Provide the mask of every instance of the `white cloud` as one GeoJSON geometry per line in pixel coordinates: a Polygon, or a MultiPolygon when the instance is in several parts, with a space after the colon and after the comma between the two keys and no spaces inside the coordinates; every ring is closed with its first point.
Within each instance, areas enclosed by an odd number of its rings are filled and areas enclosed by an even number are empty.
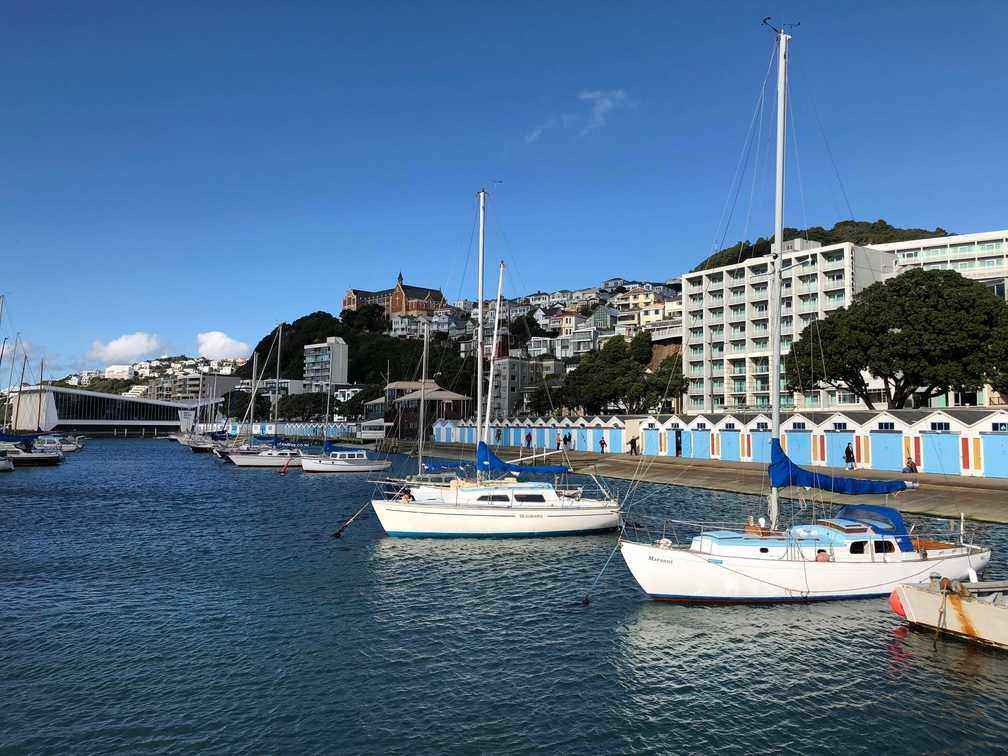
{"type": "Polygon", "coordinates": [[[608,115],[613,111],[627,103],[627,95],[625,89],[607,90],[582,91],[578,96],[581,101],[591,103],[591,112],[586,125],[581,132],[582,136],[599,129],[605,125],[608,115]]]}
{"type": "Polygon", "coordinates": [[[87,355],[89,359],[105,364],[130,363],[155,354],[165,347],[159,335],[138,331],[132,334],[125,334],[107,343],[97,340],[93,341],[91,348],[87,355]]]}
{"type": "Polygon", "coordinates": [[[613,90],[582,90],[577,96],[578,100],[587,105],[590,109],[588,113],[579,114],[567,113],[552,115],[531,129],[525,136],[525,143],[531,144],[539,141],[547,131],[554,129],[565,130],[580,127],[579,136],[585,136],[600,129],[605,125],[610,114],[620,108],[634,105],[623,88],[613,90]]]}
{"type": "Polygon", "coordinates": [[[197,334],[197,342],[198,354],[209,359],[218,359],[234,357],[246,357],[251,351],[250,345],[232,338],[221,331],[211,331],[197,334]]]}

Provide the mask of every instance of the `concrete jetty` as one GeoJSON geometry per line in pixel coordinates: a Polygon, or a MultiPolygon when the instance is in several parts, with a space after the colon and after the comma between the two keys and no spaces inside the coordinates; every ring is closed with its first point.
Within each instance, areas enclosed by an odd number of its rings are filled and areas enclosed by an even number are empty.
{"type": "MultiPolygon", "coordinates": [[[[914,480],[920,487],[891,496],[850,496],[817,491],[816,499],[839,504],[853,502],[885,504],[906,513],[958,519],[961,512],[970,520],[1002,524],[1008,523],[1008,479],[977,478],[922,473],[913,475],[874,470],[856,471],[815,466],[816,470],[829,474],[876,479],[914,480]]],[[[638,456],[584,452],[567,452],[566,457],[575,473],[592,473],[606,477],[756,495],[766,494],[768,483],[765,464],[694,459],[659,456],[638,456]]],[[[451,459],[474,459],[475,450],[472,445],[454,444],[433,444],[425,447],[425,454],[451,459]]],[[[503,460],[517,459],[525,450],[506,447],[494,449],[503,460]]],[[[794,499],[801,498],[794,489],[788,489],[781,496],[794,499]]],[[[549,455],[547,463],[558,464],[563,455],[549,455]]],[[[811,498],[812,491],[804,495],[811,498]]]]}

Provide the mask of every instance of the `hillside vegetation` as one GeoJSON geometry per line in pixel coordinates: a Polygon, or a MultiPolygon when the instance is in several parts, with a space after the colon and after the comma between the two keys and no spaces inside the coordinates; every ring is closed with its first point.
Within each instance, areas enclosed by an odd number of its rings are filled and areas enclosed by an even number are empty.
{"type": "MultiPolygon", "coordinates": [[[[804,230],[792,228],[784,228],[784,240],[788,241],[797,238],[806,238],[827,245],[843,242],[849,242],[860,245],[888,243],[915,239],[941,237],[951,234],[939,226],[932,231],[914,228],[906,229],[891,226],[885,221],[881,219],[873,222],[848,220],[838,222],[829,230],[818,225],[804,230]]],[[[692,272],[734,264],[755,257],[765,256],[770,252],[772,239],[761,237],[754,242],[747,241],[738,243],[714,253],[695,267],[692,272]]]]}

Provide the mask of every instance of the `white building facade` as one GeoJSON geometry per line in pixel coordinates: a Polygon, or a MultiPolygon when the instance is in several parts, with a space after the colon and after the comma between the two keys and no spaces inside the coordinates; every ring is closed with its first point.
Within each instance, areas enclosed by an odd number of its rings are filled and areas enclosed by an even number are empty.
{"type": "MultiPolygon", "coordinates": [[[[683,369],[688,385],[684,408],[689,412],[706,412],[745,408],[756,409],[769,407],[770,386],[769,363],[769,257],[759,257],[735,264],[683,275],[683,369]]],[[[794,339],[810,324],[836,310],[850,305],[856,292],[895,274],[895,252],[843,243],[826,246],[800,239],[784,243],[781,309],[782,356],[787,354],[794,339]]],[[[848,392],[817,390],[799,396],[785,390],[782,383],[781,403],[783,407],[812,408],[858,405],[859,401],[848,392]]]]}
{"type": "Polygon", "coordinates": [[[327,338],[325,342],[304,345],[304,378],[305,392],[326,392],[330,385],[347,384],[348,368],[348,347],[346,343],[341,337],[333,336],[327,338]]]}

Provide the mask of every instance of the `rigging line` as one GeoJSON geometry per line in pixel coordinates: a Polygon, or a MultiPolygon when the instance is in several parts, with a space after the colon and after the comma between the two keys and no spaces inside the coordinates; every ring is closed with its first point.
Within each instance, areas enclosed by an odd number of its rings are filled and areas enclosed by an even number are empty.
{"type": "MultiPolygon", "coordinates": [[[[854,221],[854,215],[851,204],[836,161],[819,114],[814,86],[809,86],[810,97],[813,108],[813,113],[821,135],[836,178],[848,211],[848,218],[854,221]]],[[[808,76],[808,73],[802,73],[803,76],[808,76]]]]}
{"type": "Polygon", "coordinates": [[[741,263],[744,251],[748,242],[748,236],[755,202],[757,179],[759,174],[762,151],[758,146],[764,129],[764,115],[767,103],[765,95],[767,79],[764,82],[762,102],[760,106],[759,123],[755,137],[756,148],[750,190],[750,195],[743,232],[736,264],[741,263]]]}
{"type": "Polygon", "coordinates": [[[731,220],[740,190],[746,164],[748,164],[748,157],[759,136],[753,132],[758,116],[762,111],[765,94],[775,55],[775,45],[772,45],[767,68],[754,111],[746,132],[741,153],[729,187],[728,196],[719,218],[718,229],[723,229],[719,245],[717,232],[711,246],[713,254],[723,247],[726,238],[729,231],[731,220]],[[733,196],[732,187],[735,187],[733,196]]]}

